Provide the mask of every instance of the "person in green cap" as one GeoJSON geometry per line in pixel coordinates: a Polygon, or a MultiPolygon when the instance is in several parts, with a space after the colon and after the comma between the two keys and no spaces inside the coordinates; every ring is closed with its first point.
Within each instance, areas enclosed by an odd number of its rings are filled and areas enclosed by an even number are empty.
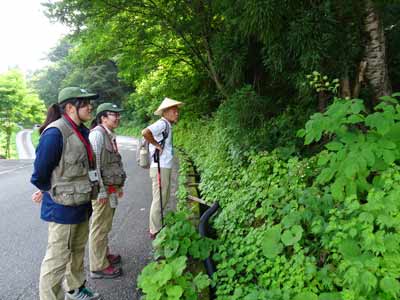
{"type": "Polygon", "coordinates": [[[111,231],[113,219],[118,202],[117,199],[123,197],[123,188],[126,177],[121,158],[116,141],[116,137],[114,130],[120,125],[120,113],[123,110],[116,105],[111,103],[104,103],[99,105],[96,112],[96,116],[92,123],[92,129],[90,133],[89,138],[96,156],[97,167],[97,171],[99,175],[99,193],[97,199],[92,201],[93,212],[89,238],[90,277],[94,279],[108,279],[117,277],[122,274],[122,268],[115,266],[121,262],[121,255],[110,254],[108,242],[108,235],[111,231]]]}
{"type": "Polygon", "coordinates": [[[46,253],[41,266],[40,273],[39,292],[40,300],[62,300],[66,299],[75,300],[82,299],[91,300],[100,299],[100,295],[85,287],[84,260],[85,247],[88,239],[89,229],[89,218],[92,212],[91,200],[97,198],[98,184],[95,156],[89,142],[89,129],[85,127],[83,123],[89,121],[92,117],[91,113],[92,109],[91,100],[97,99],[99,95],[90,93],[78,87],[66,87],[59,92],[58,103],[54,104],[49,107],[46,120],[39,130],[41,137],[37,147],[33,173],[31,177],[31,183],[40,189],[32,195],[32,200],[37,203],[41,203],[41,219],[48,222],[48,243],[46,253]],[[63,280],[66,293],[62,288],[63,280]]]}

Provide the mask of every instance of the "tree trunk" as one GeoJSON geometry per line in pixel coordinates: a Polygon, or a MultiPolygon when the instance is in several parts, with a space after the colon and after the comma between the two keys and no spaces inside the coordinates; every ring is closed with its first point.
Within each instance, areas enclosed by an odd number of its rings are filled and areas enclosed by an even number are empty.
{"type": "Polygon", "coordinates": [[[368,39],[366,45],[365,59],[367,64],[366,74],[366,78],[373,89],[375,102],[381,96],[392,94],[388,73],[386,54],[386,47],[385,38],[382,21],[375,6],[374,5],[372,0],[366,0],[366,7],[365,28],[368,39]]]}

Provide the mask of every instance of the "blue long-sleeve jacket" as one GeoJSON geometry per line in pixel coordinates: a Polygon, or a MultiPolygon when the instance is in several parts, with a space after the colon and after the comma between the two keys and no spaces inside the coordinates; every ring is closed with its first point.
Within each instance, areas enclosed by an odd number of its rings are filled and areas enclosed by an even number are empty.
{"type": "MultiPolygon", "coordinates": [[[[49,191],[51,187],[51,176],[53,171],[58,165],[61,158],[63,146],[63,140],[61,132],[56,128],[48,128],[42,135],[36,150],[36,158],[34,162],[34,170],[31,179],[31,183],[44,192],[41,207],[41,219],[45,221],[58,223],[61,224],[78,224],[87,221],[92,211],[92,207],[90,202],[86,204],[78,206],[65,206],[54,202],[51,196],[47,191],[49,191]]],[[[78,127],[84,138],[88,140],[89,130],[83,126],[78,127]]]]}

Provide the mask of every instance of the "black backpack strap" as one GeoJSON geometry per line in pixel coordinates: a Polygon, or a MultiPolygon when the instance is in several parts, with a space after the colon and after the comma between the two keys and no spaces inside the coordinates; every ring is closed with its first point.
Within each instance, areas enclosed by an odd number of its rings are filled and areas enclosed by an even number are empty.
{"type": "Polygon", "coordinates": [[[167,138],[169,135],[169,126],[168,122],[164,119],[160,119],[164,122],[165,126],[165,130],[162,132],[163,138],[159,143],[160,143],[162,148],[164,148],[165,142],[167,138]]]}

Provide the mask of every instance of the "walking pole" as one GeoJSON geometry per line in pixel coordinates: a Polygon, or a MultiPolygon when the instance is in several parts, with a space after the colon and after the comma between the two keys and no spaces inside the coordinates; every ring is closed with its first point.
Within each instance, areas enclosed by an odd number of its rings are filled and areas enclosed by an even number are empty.
{"type": "Polygon", "coordinates": [[[164,227],[163,212],[162,193],[161,177],[160,160],[160,154],[159,149],[156,149],[154,155],[154,161],[157,162],[158,173],[157,174],[159,189],[160,199],[161,217],[161,222],[162,228],[164,227]]]}

